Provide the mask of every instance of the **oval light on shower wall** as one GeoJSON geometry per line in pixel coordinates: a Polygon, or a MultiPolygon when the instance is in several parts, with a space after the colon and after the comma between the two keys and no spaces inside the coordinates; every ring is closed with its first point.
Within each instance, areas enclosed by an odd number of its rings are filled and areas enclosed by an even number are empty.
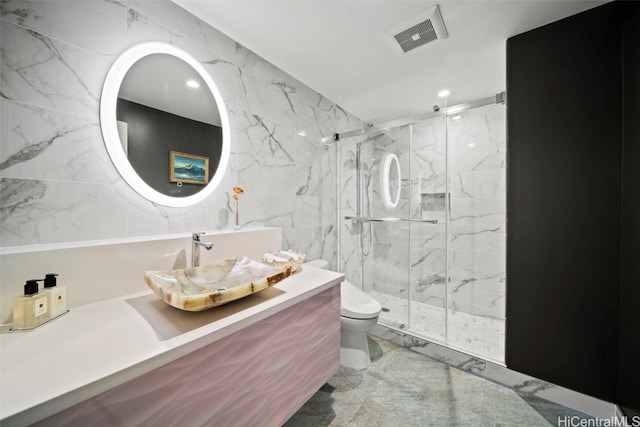
{"type": "Polygon", "coordinates": [[[390,208],[396,208],[399,202],[401,190],[401,172],[398,157],[393,153],[387,153],[383,159],[383,167],[380,175],[382,198],[385,205],[390,208]],[[392,197],[391,190],[391,182],[394,181],[398,184],[395,187],[395,197],[392,197]],[[392,181],[391,174],[396,175],[392,181]]]}

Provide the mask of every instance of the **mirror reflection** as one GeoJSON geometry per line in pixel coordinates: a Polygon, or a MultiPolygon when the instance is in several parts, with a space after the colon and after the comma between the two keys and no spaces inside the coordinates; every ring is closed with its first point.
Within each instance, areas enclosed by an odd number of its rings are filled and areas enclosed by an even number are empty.
{"type": "Polygon", "coordinates": [[[383,202],[389,208],[393,208],[397,207],[400,199],[401,189],[401,174],[399,161],[397,156],[393,153],[388,153],[384,156],[382,171],[380,177],[381,181],[380,183],[383,202]]]}
{"type": "Polygon", "coordinates": [[[221,118],[216,102],[208,85],[192,66],[178,57],[163,53],[154,53],[138,59],[125,74],[118,93],[116,108],[117,129],[120,143],[132,167],[146,184],[162,194],[175,197],[186,197],[197,193],[205,187],[215,174],[220,163],[223,144],[223,136],[221,118]]]}

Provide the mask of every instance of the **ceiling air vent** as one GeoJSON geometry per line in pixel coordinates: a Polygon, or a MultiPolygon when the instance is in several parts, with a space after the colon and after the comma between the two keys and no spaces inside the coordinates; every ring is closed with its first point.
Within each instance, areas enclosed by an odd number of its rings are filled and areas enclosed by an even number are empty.
{"type": "Polygon", "coordinates": [[[436,5],[428,10],[398,25],[386,32],[389,35],[395,40],[394,44],[398,47],[405,53],[434,41],[448,37],[438,6],[436,5]]]}

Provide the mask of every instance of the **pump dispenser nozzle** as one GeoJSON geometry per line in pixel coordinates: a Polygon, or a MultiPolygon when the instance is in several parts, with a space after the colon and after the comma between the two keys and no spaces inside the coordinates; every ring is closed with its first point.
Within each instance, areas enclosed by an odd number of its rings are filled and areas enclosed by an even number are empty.
{"type": "Polygon", "coordinates": [[[27,280],[24,286],[24,295],[30,295],[37,294],[39,290],[38,287],[38,282],[43,280],[37,280],[31,279],[33,280],[27,280]]]}
{"type": "Polygon", "coordinates": [[[44,287],[47,288],[55,287],[57,285],[57,281],[56,277],[59,275],[54,273],[50,273],[45,275],[44,282],[44,287]]]}

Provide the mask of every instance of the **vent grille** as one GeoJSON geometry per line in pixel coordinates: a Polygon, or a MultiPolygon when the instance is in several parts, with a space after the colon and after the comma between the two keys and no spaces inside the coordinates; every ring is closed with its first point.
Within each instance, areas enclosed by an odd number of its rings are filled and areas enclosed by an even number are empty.
{"type": "Polygon", "coordinates": [[[406,53],[416,48],[438,39],[436,32],[430,19],[428,19],[395,35],[394,37],[399,44],[404,53],[406,53]]]}
{"type": "Polygon", "coordinates": [[[448,36],[438,5],[435,5],[427,10],[414,16],[404,21],[385,31],[386,38],[394,47],[398,53],[405,54],[427,44],[447,38],[448,36]]]}

